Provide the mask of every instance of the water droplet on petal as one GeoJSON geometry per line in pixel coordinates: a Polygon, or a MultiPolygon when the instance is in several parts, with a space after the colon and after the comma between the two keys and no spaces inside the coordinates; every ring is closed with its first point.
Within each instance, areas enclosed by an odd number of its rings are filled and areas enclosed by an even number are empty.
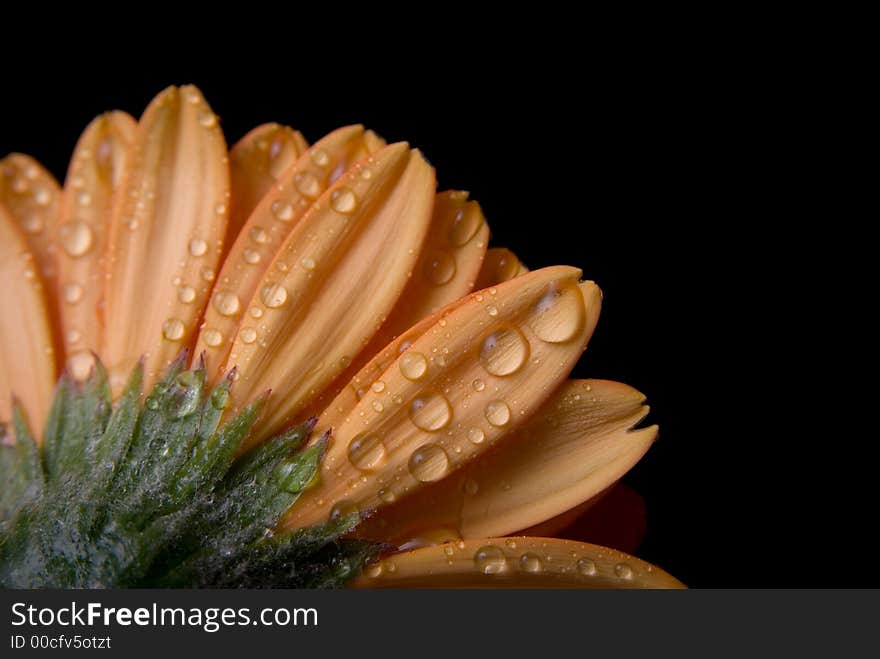
{"type": "Polygon", "coordinates": [[[479,444],[483,442],[485,438],[484,432],[479,428],[472,428],[468,430],[467,436],[469,441],[475,444],[479,444]]]}
{"type": "Polygon", "coordinates": [[[207,250],[207,245],[206,241],[199,239],[192,239],[189,244],[189,251],[191,255],[197,257],[201,256],[205,254],[207,250]]]}
{"type": "Polygon", "coordinates": [[[260,253],[252,249],[248,248],[243,250],[243,258],[245,262],[251,265],[254,265],[259,263],[261,259],[260,253]]]}
{"type": "Polygon", "coordinates": [[[181,339],[185,332],[185,325],[180,319],[174,318],[168,318],[163,324],[163,336],[167,339],[173,341],[177,341],[181,339]]]}
{"type": "Polygon", "coordinates": [[[449,463],[448,455],[443,448],[435,444],[426,444],[416,449],[412,454],[409,461],[409,469],[414,478],[421,482],[432,482],[438,480],[444,476],[448,469],[449,463]]]}
{"type": "Polygon", "coordinates": [[[268,243],[270,239],[268,233],[262,228],[258,226],[251,227],[249,234],[251,240],[258,244],[264,244],[268,243]]]}
{"type": "Polygon", "coordinates": [[[481,346],[480,357],[481,363],[488,373],[502,377],[511,375],[520,370],[527,361],[530,353],[529,343],[517,328],[510,326],[505,326],[494,331],[485,338],[481,346]]]}
{"type": "Polygon", "coordinates": [[[630,580],[633,578],[633,571],[631,567],[625,563],[618,563],[614,568],[615,575],[621,579],[630,580]]]}
{"type": "Polygon", "coordinates": [[[333,191],[331,195],[331,204],[334,210],[340,213],[349,214],[353,212],[357,205],[357,200],[353,192],[349,188],[342,187],[333,191]]]}
{"type": "Polygon", "coordinates": [[[386,454],[385,447],[379,437],[371,433],[364,433],[358,435],[349,442],[348,453],[349,460],[354,467],[360,470],[364,471],[372,469],[380,465],[384,459],[386,454]]]}
{"type": "Polygon", "coordinates": [[[239,335],[243,343],[247,344],[251,344],[255,342],[257,337],[257,333],[255,329],[248,327],[243,327],[240,331],[239,335]]]}
{"type": "Polygon", "coordinates": [[[302,267],[306,270],[310,271],[314,269],[316,265],[314,260],[310,258],[304,258],[301,262],[302,267]]]}
{"type": "Polygon", "coordinates": [[[447,252],[439,250],[435,250],[429,253],[424,265],[424,275],[433,285],[441,285],[450,281],[456,273],[456,266],[454,258],[447,252]]]}
{"type": "Polygon", "coordinates": [[[534,315],[530,323],[532,328],[541,340],[551,343],[560,343],[573,339],[581,330],[585,322],[585,312],[582,293],[575,283],[560,287],[556,282],[552,282],[545,293],[535,306],[533,310],[534,315]]]}
{"type": "Polygon", "coordinates": [[[485,383],[480,379],[476,379],[472,381],[472,386],[475,391],[480,392],[484,390],[485,388],[485,383]]]}
{"type": "Polygon", "coordinates": [[[395,493],[394,495],[393,491],[383,488],[378,491],[378,496],[383,502],[388,503],[392,503],[396,498],[395,493]]]}
{"type": "Polygon", "coordinates": [[[438,392],[423,392],[411,402],[409,414],[412,421],[419,429],[430,432],[435,432],[445,427],[450,423],[452,416],[452,410],[447,398],[438,392]]]}
{"type": "Polygon", "coordinates": [[[93,234],[89,225],[84,222],[76,220],[62,224],[59,228],[59,238],[65,252],[72,257],[78,257],[84,255],[91,249],[93,242],[93,234]]]}
{"type": "Polygon", "coordinates": [[[275,218],[280,221],[288,222],[294,217],[294,208],[288,201],[282,200],[277,200],[271,205],[271,210],[275,218]]]}
{"type": "Polygon", "coordinates": [[[530,552],[526,552],[520,558],[520,568],[524,571],[533,573],[540,572],[542,568],[542,562],[539,556],[530,552]]]}
{"type": "Polygon", "coordinates": [[[199,122],[202,127],[209,128],[215,126],[217,122],[216,115],[209,111],[206,111],[201,113],[199,118],[199,122]]]}
{"type": "Polygon", "coordinates": [[[407,379],[415,381],[421,379],[425,374],[427,370],[427,360],[424,355],[418,352],[407,352],[399,359],[399,367],[401,372],[407,379]]]}
{"type": "Polygon", "coordinates": [[[454,217],[448,236],[450,243],[455,246],[462,246],[468,243],[478,231],[483,222],[482,214],[478,210],[466,207],[459,210],[454,217]]]}
{"type": "Polygon", "coordinates": [[[178,290],[178,297],[181,302],[187,303],[191,303],[195,300],[196,296],[196,292],[194,288],[190,286],[181,286],[178,290]]]}
{"type": "Polygon", "coordinates": [[[64,286],[63,291],[64,301],[70,304],[75,304],[83,297],[83,288],[78,284],[72,283],[64,286]]]}
{"type": "Polygon", "coordinates": [[[487,404],[485,411],[485,416],[489,423],[497,427],[503,427],[509,422],[511,414],[510,409],[504,401],[498,400],[494,400],[487,404]]]}
{"type": "Polygon", "coordinates": [[[288,298],[288,293],[285,287],[279,284],[272,283],[268,283],[262,287],[261,298],[264,304],[270,308],[278,308],[284,305],[288,298]]]}
{"type": "Polygon", "coordinates": [[[479,548],[474,556],[474,562],[476,567],[481,573],[488,574],[497,574],[506,570],[507,564],[506,558],[503,552],[499,547],[492,545],[488,545],[479,548]]]}
{"type": "Polygon", "coordinates": [[[297,190],[303,195],[310,198],[316,198],[320,195],[321,189],[321,185],[317,178],[310,172],[306,171],[295,174],[294,183],[297,190]]]}
{"type": "Polygon", "coordinates": [[[320,167],[324,167],[328,165],[329,161],[329,156],[324,150],[319,148],[315,148],[310,151],[310,155],[311,159],[316,165],[320,167]]]}
{"type": "Polygon", "coordinates": [[[238,296],[234,293],[227,291],[220,291],[213,296],[213,304],[218,313],[224,316],[231,316],[236,314],[240,309],[240,301],[238,296]]]}
{"type": "Polygon", "coordinates": [[[218,330],[211,328],[204,330],[203,339],[205,344],[210,347],[217,347],[222,343],[223,339],[223,335],[218,330]]]}
{"type": "Polygon", "coordinates": [[[87,350],[82,350],[74,353],[69,356],[67,363],[68,370],[72,377],[77,380],[85,380],[89,375],[91,370],[95,363],[95,359],[93,353],[87,350]]]}
{"type": "Polygon", "coordinates": [[[331,522],[340,520],[342,518],[346,518],[359,512],[357,506],[351,501],[344,500],[335,503],[330,512],[329,518],[331,522]]]}
{"type": "Polygon", "coordinates": [[[592,560],[587,558],[583,558],[577,561],[577,569],[580,574],[587,576],[591,576],[595,575],[597,570],[595,562],[592,560]]]}

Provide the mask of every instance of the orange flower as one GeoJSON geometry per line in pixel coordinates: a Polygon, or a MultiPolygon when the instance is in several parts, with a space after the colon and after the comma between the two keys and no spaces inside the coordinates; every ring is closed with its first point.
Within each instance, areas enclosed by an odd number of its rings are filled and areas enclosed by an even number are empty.
{"type": "Polygon", "coordinates": [[[529,272],[508,249],[487,249],[489,228],[478,204],[459,191],[436,192],[434,171],[421,154],[404,143],[389,144],[359,125],[340,128],[309,147],[299,132],[273,123],[254,129],[228,152],[219,121],[196,88],[170,88],[160,93],[137,122],[122,111],[103,115],[89,125],[77,145],[63,189],[35,161],[15,153],[0,162],[0,247],[6,312],[0,320],[0,420],[9,420],[14,394],[39,433],[61,368],[83,380],[97,356],[107,365],[116,394],[138,359],[144,358],[149,385],[185,346],[205,355],[212,379],[235,373],[229,416],[269,389],[273,391],[250,446],[309,416],[318,416],[317,436],[329,429],[332,437],[318,480],[282,520],[283,529],[301,528],[356,509],[366,517],[355,533],[398,546],[402,551],[366,568],[357,586],[526,586],[675,587],[681,584],[661,570],[614,550],[568,541],[510,536],[584,505],[616,483],[642,456],[656,437],[657,427],[634,429],[648,411],[640,392],[617,382],[567,379],[598,322],[602,293],[574,267],[554,266],[529,272]]]}

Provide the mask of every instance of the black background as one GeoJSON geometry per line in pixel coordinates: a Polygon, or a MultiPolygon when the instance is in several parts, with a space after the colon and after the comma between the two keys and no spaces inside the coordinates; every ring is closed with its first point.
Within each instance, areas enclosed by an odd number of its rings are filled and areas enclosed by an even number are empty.
{"type": "MultiPolygon", "coordinates": [[[[516,48],[478,57],[470,48],[481,37],[462,28],[442,44],[441,61],[428,63],[415,35],[386,52],[369,41],[343,50],[340,64],[331,64],[322,49],[298,43],[287,57],[217,60],[211,57],[200,66],[166,62],[148,69],[113,61],[112,52],[95,68],[60,66],[56,72],[9,66],[0,111],[0,152],[25,151],[40,159],[60,178],[81,128],[98,112],[119,107],[137,116],[153,95],[169,84],[196,83],[220,117],[230,144],[259,122],[277,121],[297,127],[311,142],[336,126],[361,121],[391,141],[407,140],[421,149],[437,168],[441,188],[466,188],[482,205],[493,231],[493,244],[511,247],[531,268],[560,263],[579,266],[604,289],[604,307],[597,332],[574,375],[622,380],[644,391],[653,409],[649,420],[660,424],[660,439],[626,480],[647,499],[648,533],[639,555],[664,567],[691,586],[880,585],[867,540],[873,517],[865,512],[874,493],[856,491],[847,473],[862,457],[858,444],[873,439],[832,431],[819,417],[838,408],[834,395],[849,384],[827,376],[820,350],[824,323],[838,306],[825,276],[827,253],[814,252],[801,262],[817,192],[798,178],[819,138],[794,95],[791,67],[742,60],[743,48],[730,54],[664,41],[643,44],[624,40],[549,49],[522,41],[516,48]]],[[[848,418],[853,411],[841,406],[837,415],[848,418]]]]}

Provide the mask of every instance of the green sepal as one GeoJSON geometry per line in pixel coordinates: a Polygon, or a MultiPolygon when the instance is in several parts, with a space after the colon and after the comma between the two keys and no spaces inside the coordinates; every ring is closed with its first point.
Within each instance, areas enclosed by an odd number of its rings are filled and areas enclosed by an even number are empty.
{"type": "Polygon", "coordinates": [[[100,362],[83,384],[62,376],[46,424],[42,449],[33,439],[18,405],[13,420],[16,442],[0,436],[0,474],[7,486],[0,490],[0,586],[21,588],[146,587],[242,587],[334,587],[344,584],[380,546],[373,543],[340,539],[360,521],[356,514],[295,532],[276,532],[277,522],[316,478],[329,440],[329,433],[309,444],[315,419],[290,429],[236,458],[266,403],[265,395],[230,418],[225,418],[234,373],[209,390],[203,358],[193,370],[185,370],[186,354],[177,359],[144,399],[142,395],[143,365],[136,366],[114,408],[106,373],[100,362]]]}

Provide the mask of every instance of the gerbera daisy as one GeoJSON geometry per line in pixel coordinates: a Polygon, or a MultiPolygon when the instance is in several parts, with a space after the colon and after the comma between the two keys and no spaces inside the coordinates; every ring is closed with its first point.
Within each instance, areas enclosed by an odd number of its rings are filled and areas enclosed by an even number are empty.
{"type": "Polygon", "coordinates": [[[0,161],[0,255],[5,313],[0,318],[0,464],[7,480],[0,507],[0,581],[11,586],[251,585],[680,587],[680,583],[660,569],[609,548],[528,534],[593,503],[641,458],[656,436],[656,427],[635,429],[647,412],[642,394],[619,382],[567,379],[597,324],[602,293],[574,267],[556,266],[530,271],[505,248],[488,249],[489,229],[480,207],[462,191],[437,192],[433,169],[420,152],[357,126],[342,127],[309,146],[299,132],[276,124],[260,125],[228,151],[218,120],[198,90],[188,85],[159,93],[138,122],[122,111],[101,115],[88,126],[77,144],[63,188],[33,159],[16,153],[0,161]]]}

